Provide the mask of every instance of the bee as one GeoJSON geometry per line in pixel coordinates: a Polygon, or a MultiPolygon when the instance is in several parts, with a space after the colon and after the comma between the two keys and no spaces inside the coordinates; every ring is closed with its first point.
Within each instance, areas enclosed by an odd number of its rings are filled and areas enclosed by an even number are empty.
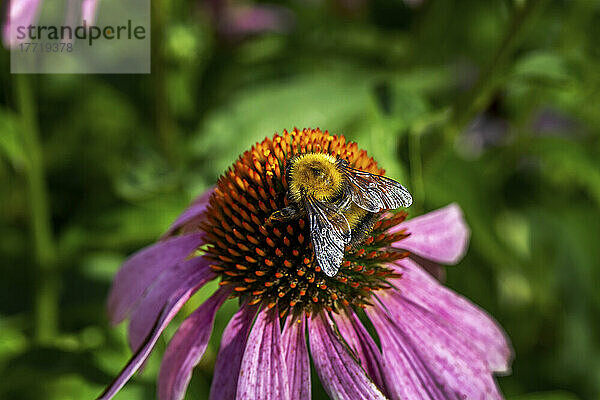
{"type": "Polygon", "coordinates": [[[381,211],[395,209],[401,207],[409,207],[412,203],[412,197],[406,188],[394,180],[384,176],[373,174],[350,167],[348,161],[325,153],[305,153],[290,159],[286,169],[290,206],[276,211],[269,217],[268,222],[289,220],[304,216],[308,217],[311,240],[318,265],[326,275],[332,277],[336,275],[342,263],[345,246],[360,243],[368,233],[381,211]]]}

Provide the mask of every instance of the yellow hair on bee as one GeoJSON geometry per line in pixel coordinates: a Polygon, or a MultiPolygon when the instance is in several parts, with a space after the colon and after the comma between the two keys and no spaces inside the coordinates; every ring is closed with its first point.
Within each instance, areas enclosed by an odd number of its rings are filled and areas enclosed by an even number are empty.
{"type": "Polygon", "coordinates": [[[361,223],[365,216],[369,214],[369,212],[361,208],[355,204],[352,204],[348,210],[344,211],[344,215],[348,221],[351,228],[355,227],[360,223],[361,223]]]}
{"type": "Polygon", "coordinates": [[[303,192],[317,200],[322,201],[329,201],[339,194],[342,189],[343,177],[342,173],[336,165],[336,157],[325,153],[307,153],[302,154],[291,160],[290,169],[290,175],[289,192],[291,199],[297,203],[301,203],[302,193],[303,192]]]}

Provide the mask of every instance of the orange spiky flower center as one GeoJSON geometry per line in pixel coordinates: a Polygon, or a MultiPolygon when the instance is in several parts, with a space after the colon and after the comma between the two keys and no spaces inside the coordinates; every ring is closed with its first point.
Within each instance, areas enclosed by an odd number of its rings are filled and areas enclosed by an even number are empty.
{"type": "Polygon", "coordinates": [[[290,310],[312,313],[323,309],[334,310],[349,306],[366,307],[372,292],[388,288],[387,280],[398,276],[386,264],[408,255],[389,246],[408,235],[402,231],[392,234],[386,231],[406,219],[406,213],[387,214],[378,217],[371,230],[361,243],[347,248],[341,268],[334,277],[328,277],[320,269],[314,257],[307,218],[303,217],[283,222],[266,222],[272,213],[289,205],[286,171],[287,162],[298,154],[316,152],[327,153],[348,160],[352,167],[373,173],[384,174],[375,161],[354,143],[346,143],[344,136],[334,136],[320,130],[305,129],[301,131],[295,129],[258,143],[240,157],[219,180],[214,193],[210,199],[205,219],[201,226],[206,233],[208,256],[214,261],[211,268],[221,276],[220,286],[230,285],[234,296],[242,297],[251,304],[262,303],[269,307],[277,306],[282,315],[290,310]]]}

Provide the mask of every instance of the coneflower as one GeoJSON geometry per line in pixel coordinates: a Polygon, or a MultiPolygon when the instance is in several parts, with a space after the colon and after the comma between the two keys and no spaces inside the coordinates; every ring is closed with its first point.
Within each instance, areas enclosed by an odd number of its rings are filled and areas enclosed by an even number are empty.
{"type": "Polygon", "coordinates": [[[117,323],[130,316],[129,337],[134,356],[100,398],[111,399],[147,358],[161,333],[187,300],[208,281],[219,278],[219,289],[181,324],[164,354],[158,379],[158,397],[162,400],[183,399],[193,369],[207,348],[216,312],[227,298],[239,298],[239,309],[223,332],[210,393],[210,399],[311,399],[309,352],[325,390],[334,399],[501,399],[493,374],[508,372],[512,353],[503,331],[484,311],[443,286],[422,268],[438,268],[437,263],[454,264],[463,256],[470,233],[456,204],[407,221],[405,212],[382,214],[362,242],[346,248],[341,268],[333,278],[324,274],[316,263],[307,224],[303,218],[267,223],[269,216],[288,205],[286,163],[300,153],[323,152],[347,160],[353,168],[382,175],[375,161],[354,143],[347,143],[344,137],[309,129],[295,130],[263,140],[244,153],[220,179],[215,187],[197,199],[175,222],[161,241],[131,256],[116,275],[107,304],[112,323],[117,323]],[[364,325],[368,320],[376,330],[380,347],[364,325]]]}

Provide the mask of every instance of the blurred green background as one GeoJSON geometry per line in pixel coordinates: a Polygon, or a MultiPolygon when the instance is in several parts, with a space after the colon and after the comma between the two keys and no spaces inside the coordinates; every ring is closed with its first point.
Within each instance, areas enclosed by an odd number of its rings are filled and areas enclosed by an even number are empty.
{"type": "MultiPolygon", "coordinates": [[[[497,379],[507,399],[532,400],[600,399],[600,71],[600,1],[551,1],[337,0],[283,1],[273,4],[217,0],[195,1],[152,0],[152,75],[10,75],[8,50],[0,50],[2,95],[0,101],[0,399],[82,399],[95,397],[125,364],[130,354],[125,341],[125,324],[111,329],[103,309],[112,276],[127,255],[156,239],[193,197],[207,188],[240,153],[255,142],[285,128],[320,127],[358,141],[394,177],[409,186],[415,198],[412,216],[456,201],[461,205],[473,233],[468,254],[458,266],[447,268],[447,284],[490,312],[507,331],[516,352],[512,375],[497,379]]],[[[187,399],[207,398],[220,333],[236,306],[231,300],[218,316],[210,347],[194,374],[187,399]]],[[[171,324],[144,372],[125,387],[118,399],[150,399],[155,397],[155,381],[162,352],[177,323],[171,324]]],[[[208,287],[192,299],[178,319],[193,310],[212,289],[208,287]]],[[[327,398],[314,375],[314,398],[327,398]]]]}

